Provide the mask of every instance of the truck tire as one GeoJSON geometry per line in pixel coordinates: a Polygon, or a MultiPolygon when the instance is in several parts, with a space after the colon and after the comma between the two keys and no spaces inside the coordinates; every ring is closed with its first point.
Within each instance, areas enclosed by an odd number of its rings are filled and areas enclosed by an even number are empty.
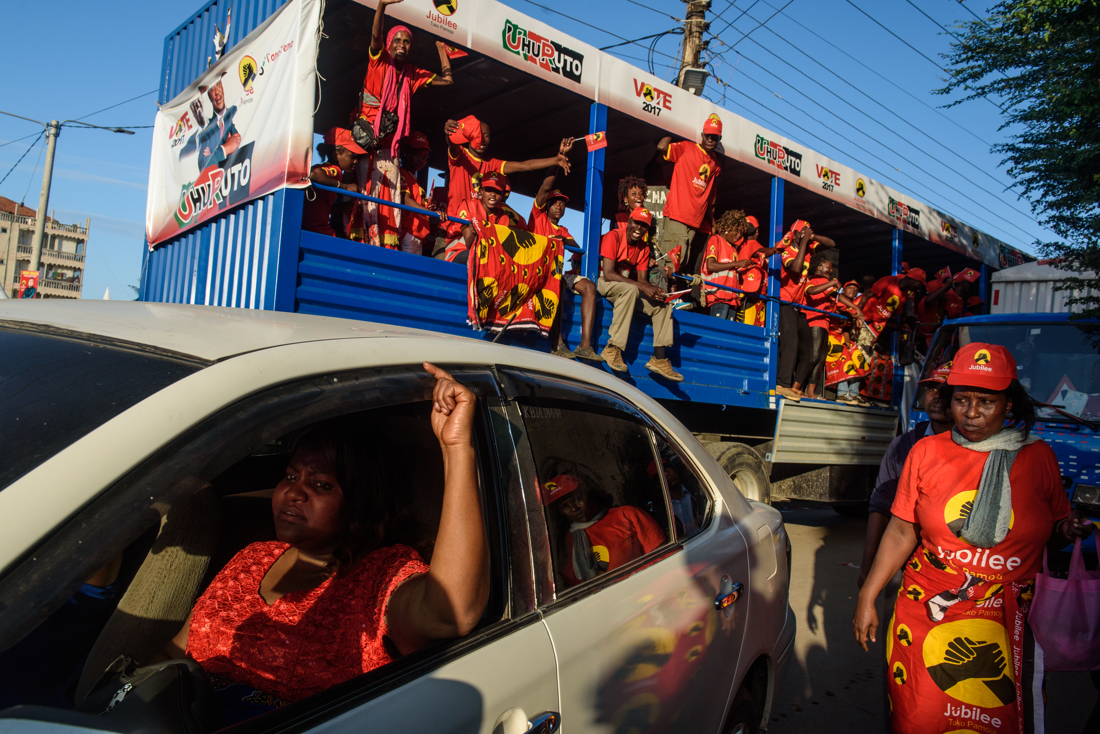
{"type": "Polygon", "coordinates": [[[704,445],[734,482],[745,498],[770,505],[770,483],[765,464],[761,456],[752,448],[744,444],[733,442],[712,442],[704,445]]]}

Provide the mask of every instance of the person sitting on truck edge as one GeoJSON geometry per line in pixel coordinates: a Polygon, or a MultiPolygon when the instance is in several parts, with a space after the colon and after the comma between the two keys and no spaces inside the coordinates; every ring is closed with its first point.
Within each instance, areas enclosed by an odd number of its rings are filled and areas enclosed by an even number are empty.
{"type": "Polygon", "coordinates": [[[683,376],[674,370],[665,355],[665,348],[673,345],[673,307],[666,302],[667,292],[649,281],[650,254],[644,238],[653,223],[652,213],[642,207],[637,207],[630,213],[630,221],[625,233],[614,227],[600,241],[601,271],[597,286],[598,292],[613,304],[613,317],[607,345],[601,354],[613,371],[628,372],[628,367],[622,358],[622,351],[626,346],[634,310],[640,310],[651,317],[653,325],[653,355],[646,363],[645,368],[674,382],[683,382],[683,376]]]}
{"type": "Polygon", "coordinates": [[[815,234],[807,221],[796,220],[789,231],[775,247],[781,253],[782,264],[780,283],[779,339],[776,394],[796,401],[801,399],[802,393],[794,387],[796,369],[798,364],[812,359],[812,339],[806,315],[795,306],[805,304],[805,291],[809,275],[811,255],[817,251],[835,247],[835,243],[829,238],[815,234]]]}
{"type": "MultiPolygon", "coordinates": [[[[490,129],[488,124],[471,115],[459,121],[447,120],[444,126],[444,131],[448,138],[447,211],[449,217],[460,217],[460,208],[480,199],[480,184],[484,176],[494,172],[501,175],[544,169],[557,165],[566,176],[570,171],[570,163],[567,155],[562,153],[561,145],[557,156],[517,162],[486,157],[490,143],[490,129]]],[[[462,225],[452,222],[447,230],[448,252],[454,246],[461,248],[457,241],[461,239],[462,225]]]]}
{"type": "Polygon", "coordinates": [[[740,259],[753,261],[753,265],[741,272],[742,288],[745,292],[737,318],[741,323],[761,327],[766,325],[766,300],[762,297],[767,291],[767,260],[778,251],[772,247],[763,247],[757,240],[760,231],[759,222],[755,216],[747,215],[745,219],[744,239],[738,254],[740,259]]]}
{"type": "MultiPolygon", "coordinates": [[[[739,258],[739,248],[744,243],[745,217],[743,210],[727,210],[716,220],[714,231],[706,244],[701,271],[702,278],[706,281],[718,285],[741,290],[739,269],[753,265],[753,261],[739,258]]],[[[736,320],[738,307],[741,299],[740,294],[703,285],[704,305],[710,307],[710,315],[724,320],[736,320]]]]}
{"type": "MultiPolygon", "coordinates": [[[[597,293],[595,284],[580,272],[581,253],[571,252],[570,262],[571,266],[570,272],[563,274],[562,284],[581,298],[581,343],[576,351],[569,350],[562,337],[561,310],[560,308],[550,333],[550,342],[555,345],[552,354],[569,359],[579,358],[596,362],[604,362],[603,358],[590,346],[594,328],[596,299],[597,293]]],[[[535,234],[562,240],[565,245],[577,246],[576,241],[560,222],[565,213],[568,197],[558,189],[553,188],[559,170],[555,165],[548,173],[533,202],[529,220],[529,231],[535,234]]],[[[567,139],[562,146],[572,145],[572,139],[567,139]]]]}
{"type": "MultiPolygon", "coordinates": [[[[472,201],[468,201],[459,207],[459,217],[468,220],[476,220],[493,224],[498,224],[515,229],[526,229],[526,223],[514,221],[509,213],[502,206],[505,190],[504,175],[495,172],[486,175],[481,182],[480,198],[472,201]]],[[[455,239],[448,247],[446,257],[447,261],[465,265],[468,261],[469,251],[477,237],[475,228],[471,225],[462,225],[460,237],[455,239]]]]}
{"type": "Polygon", "coordinates": [[[833,275],[833,262],[822,254],[817,254],[811,262],[810,270],[811,276],[805,291],[806,305],[819,310],[805,312],[810,329],[812,349],[810,362],[797,364],[793,389],[801,391],[805,387],[805,394],[811,398],[816,397],[816,390],[819,383],[829,345],[828,333],[832,322],[840,320],[818,311],[837,312],[839,306],[854,310],[857,306],[840,291],[840,283],[833,275]]]}
{"type": "MultiPolygon", "coordinates": [[[[312,166],[309,176],[310,180],[319,184],[355,192],[359,189],[355,183],[343,183],[344,171],[351,171],[358,156],[365,154],[364,150],[356,144],[349,130],[333,127],[325,134],[323,143],[317,146],[318,153],[325,158],[326,162],[312,166]]],[[[345,237],[342,213],[337,212],[339,231],[335,227],[333,221],[333,207],[338,194],[314,189],[312,200],[307,196],[303,209],[302,229],[309,231],[336,237],[345,237]]]]}
{"type": "MultiPolygon", "coordinates": [[[[919,285],[924,285],[922,280],[906,275],[895,275],[879,278],[872,287],[861,296],[859,307],[864,320],[858,339],[858,344],[869,361],[871,357],[871,350],[889,321],[902,313],[901,309],[908,297],[908,292],[919,285]]],[[[918,275],[923,277],[923,271],[919,271],[918,275]]]]}
{"type": "Polygon", "coordinates": [[[673,143],[670,136],[663,137],[657,144],[657,149],[667,161],[674,163],[671,184],[664,210],[661,240],[655,244],[657,272],[654,283],[667,290],[667,280],[662,259],[679,246],[682,260],[686,259],[691,243],[697,232],[711,233],[713,229],[713,207],[717,191],[715,181],[722,168],[715,152],[722,135],[722,122],[716,114],[711,114],[704,123],[700,143],[681,141],[673,143]]]}

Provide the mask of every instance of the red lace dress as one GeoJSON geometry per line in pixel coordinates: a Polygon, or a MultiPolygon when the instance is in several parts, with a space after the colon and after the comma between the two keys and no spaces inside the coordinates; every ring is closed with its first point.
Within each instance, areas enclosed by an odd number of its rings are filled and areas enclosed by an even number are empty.
{"type": "Polygon", "coordinates": [[[286,542],[253,543],[238,553],[218,574],[193,608],[186,654],[200,664],[207,673],[222,675],[288,701],[296,701],[392,661],[383,639],[388,633],[384,612],[389,598],[399,584],[414,574],[428,572],[428,567],[414,549],[399,544],[372,552],[347,574],[328,578],[315,589],[287,594],[269,606],[259,593],[260,582],[277,559],[290,547],[286,542]]]}

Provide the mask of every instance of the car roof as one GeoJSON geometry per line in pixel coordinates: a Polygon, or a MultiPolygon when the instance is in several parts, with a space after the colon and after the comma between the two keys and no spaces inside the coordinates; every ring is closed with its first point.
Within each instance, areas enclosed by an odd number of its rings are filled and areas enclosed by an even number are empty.
{"type": "Polygon", "coordinates": [[[245,309],[142,302],[54,299],[27,299],[0,301],[0,326],[47,331],[75,332],[113,341],[125,342],[210,362],[257,350],[288,344],[337,339],[373,337],[412,337],[428,339],[452,340],[461,338],[426,331],[337,318],[245,309]]]}

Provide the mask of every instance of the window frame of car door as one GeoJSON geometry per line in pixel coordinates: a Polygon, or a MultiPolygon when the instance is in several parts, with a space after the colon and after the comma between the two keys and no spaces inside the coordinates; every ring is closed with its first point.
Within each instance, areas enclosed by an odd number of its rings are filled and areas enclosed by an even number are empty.
{"type": "MultiPolygon", "coordinates": [[[[668,444],[695,477],[702,492],[706,495],[707,503],[707,512],[696,534],[682,540],[677,539],[677,544],[689,543],[704,534],[714,521],[716,509],[716,488],[711,485],[708,475],[699,468],[691,452],[686,451],[684,447],[672,438],[653,421],[649,421],[655,450],[660,456],[660,447],[657,442],[658,438],[668,444]]],[[[671,513],[671,493],[662,470],[660,479],[671,513]]]]}
{"type": "MultiPolygon", "coordinates": [[[[0,577],[0,596],[23,607],[41,610],[22,619],[16,639],[24,637],[79,588],[88,574],[121,552],[176,502],[190,496],[252,450],[297,429],[336,416],[389,406],[430,401],[435,381],[419,364],[338,372],[292,380],[235,402],[189,429],[109,487],[60,526],[0,577]],[[119,517],[130,518],[125,523],[110,522],[119,517]]],[[[490,609],[495,602],[499,617],[464,638],[441,642],[295,703],[234,727],[232,731],[299,732],[346,712],[520,628],[538,622],[534,590],[528,577],[513,578],[511,565],[532,568],[526,531],[513,532],[527,523],[522,497],[515,493],[521,474],[511,434],[504,441],[490,413],[505,403],[490,365],[440,365],[478,394],[480,407],[475,428],[475,449],[495,582],[490,592],[490,609]]]]}
{"type": "MultiPolygon", "coordinates": [[[[521,368],[499,368],[500,383],[514,411],[514,418],[523,426],[525,450],[519,455],[521,469],[527,478],[525,496],[528,507],[528,523],[531,528],[531,544],[539,606],[548,612],[585,598],[681,551],[683,543],[676,538],[669,493],[662,474],[660,482],[666,509],[666,543],[653,551],[598,578],[567,589],[558,590],[556,586],[546,512],[539,495],[537,465],[519,402],[526,397],[548,397],[618,411],[640,422],[647,432],[653,461],[659,462],[654,422],[620,395],[596,386],[550,374],[521,368]],[[549,395],[535,396],[530,394],[532,389],[549,390],[549,395]]],[[[669,440],[662,431],[662,438],[669,440]]]]}

